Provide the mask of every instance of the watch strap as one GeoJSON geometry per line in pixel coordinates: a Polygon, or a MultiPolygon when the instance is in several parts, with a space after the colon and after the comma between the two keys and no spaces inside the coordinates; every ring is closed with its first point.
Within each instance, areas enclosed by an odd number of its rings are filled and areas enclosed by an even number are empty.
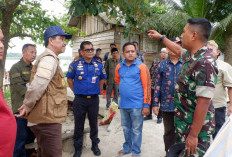
{"type": "Polygon", "coordinates": [[[165,37],[166,39],[166,35],[162,35],[162,37],[160,39],[161,43],[164,39],[165,37]]]}

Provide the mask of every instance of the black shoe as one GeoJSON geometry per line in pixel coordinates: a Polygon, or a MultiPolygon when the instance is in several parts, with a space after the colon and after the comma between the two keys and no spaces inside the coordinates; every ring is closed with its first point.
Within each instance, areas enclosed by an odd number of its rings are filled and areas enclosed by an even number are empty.
{"type": "Polygon", "coordinates": [[[149,116],[145,116],[143,120],[148,120],[152,119],[152,115],[147,115],[149,116]]]}
{"type": "Polygon", "coordinates": [[[157,120],[157,124],[163,123],[162,122],[162,118],[158,118],[157,120]]]}
{"type": "Polygon", "coordinates": [[[73,157],[81,157],[82,151],[78,150],[76,151],[75,152],[73,157]]]}
{"type": "Polygon", "coordinates": [[[95,156],[100,156],[101,154],[101,152],[99,148],[98,149],[98,145],[93,145],[91,149],[93,152],[95,156]]]}

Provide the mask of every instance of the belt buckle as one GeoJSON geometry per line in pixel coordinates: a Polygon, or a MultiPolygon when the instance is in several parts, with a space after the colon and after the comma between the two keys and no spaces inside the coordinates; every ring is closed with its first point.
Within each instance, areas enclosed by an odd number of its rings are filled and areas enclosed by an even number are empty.
{"type": "Polygon", "coordinates": [[[90,99],[91,97],[92,96],[87,96],[87,99],[90,99]]]}

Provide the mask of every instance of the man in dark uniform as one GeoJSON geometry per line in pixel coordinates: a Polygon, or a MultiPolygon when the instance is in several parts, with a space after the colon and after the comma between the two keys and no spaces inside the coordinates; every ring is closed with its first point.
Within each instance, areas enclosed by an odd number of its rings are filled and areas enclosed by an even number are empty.
{"type": "Polygon", "coordinates": [[[113,48],[116,48],[116,44],[115,43],[111,43],[110,46],[110,52],[106,52],[104,56],[103,61],[106,62],[106,61],[109,57],[110,53],[113,48]]]}
{"type": "Polygon", "coordinates": [[[102,50],[99,48],[97,48],[96,51],[96,53],[94,57],[93,58],[98,61],[102,63],[102,58],[100,56],[102,50]]]}
{"type": "MultiPolygon", "coordinates": [[[[10,70],[10,87],[11,95],[12,109],[14,114],[16,114],[19,112],[18,109],[23,103],[24,98],[27,88],[29,85],[30,78],[32,66],[32,62],[35,60],[36,56],[36,49],[35,45],[31,44],[25,44],[22,49],[23,55],[23,56],[20,60],[20,61],[13,65],[11,69],[10,70]]],[[[34,155],[35,150],[26,150],[25,148],[25,144],[33,142],[35,138],[33,133],[31,131],[27,126],[27,120],[23,118],[17,118],[16,116],[17,126],[17,134],[13,157],[21,157],[32,156],[33,153],[34,155]]]]}
{"type": "Polygon", "coordinates": [[[89,123],[90,127],[90,137],[92,141],[92,146],[91,150],[93,151],[94,155],[98,156],[102,153],[98,147],[98,144],[100,141],[98,137],[98,127],[97,120],[99,108],[99,99],[98,95],[100,92],[100,87],[102,88],[103,83],[106,78],[106,74],[102,64],[93,58],[94,54],[94,51],[92,43],[88,41],[83,41],[80,46],[81,53],[84,58],[77,60],[70,64],[68,73],[67,74],[67,81],[70,87],[74,91],[75,97],[73,105],[75,122],[74,135],[74,142],[75,152],[74,157],[80,157],[82,152],[83,138],[83,133],[85,121],[86,113],[88,114],[89,123]]]}

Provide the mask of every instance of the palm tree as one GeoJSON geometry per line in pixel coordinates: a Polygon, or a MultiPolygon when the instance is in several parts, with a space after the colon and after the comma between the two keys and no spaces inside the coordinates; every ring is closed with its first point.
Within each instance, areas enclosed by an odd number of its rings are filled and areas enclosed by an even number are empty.
{"type": "MultiPolygon", "coordinates": [[[[232,50],[232,5],[231,0],[180,0],[181,5],[177,4],[176,0],[163,0],[163,3],[166,3],[169,8],[173,8],[174,6],[174,9],[167,13],[161,16],[165,19],[169,19],[166,21],[170,21],[172,18],[172,23],[174,23],[178,28],[183,21],[186,23],[186,19],[189,18],[205,18],[212,22],[213,24],[213,28],[212,33],[210,38],[214,40],[218,43],[221,50],[224,51],[225,59],[225,61],[232,65],[232,56],[231,58],[232,50]],[[181,17],[182,14],[182,19],[176,17],[181,17]]],[[[169,28],[169,31],[173,32],[174,31],[169,28]]]]}
{"type": "Polygon", "coordinates": [[[231,0],[179,0],[181,5],[177,4],[177,0],[113,0],[100,0],[102,1],[90,0],[87,1],[83,0],[72,0],[70,8],[69,13],[73,14],[77,16],[84,14],[96,15],[101,12],[111,10],[108,14],[112,15],[112,17],[118,17],[118,12],[120,12],[126,23],[124,31],[126,35],[127,34],[135,31],[145,32],[150,29],[156,29],[161,33],[165,33],[168,37],[179,36],[182,32],[188,18],[206,18],[212,22],[214,27],[212,32],[211,39],[214,39],[219,45],[221,50],[225,52],[225,61],[232,65],[232,57],[229,55],[232,54],[232,5],[231,0]],[[153,7],[149,7],[152,1],[154,3],[153,7]]]}

